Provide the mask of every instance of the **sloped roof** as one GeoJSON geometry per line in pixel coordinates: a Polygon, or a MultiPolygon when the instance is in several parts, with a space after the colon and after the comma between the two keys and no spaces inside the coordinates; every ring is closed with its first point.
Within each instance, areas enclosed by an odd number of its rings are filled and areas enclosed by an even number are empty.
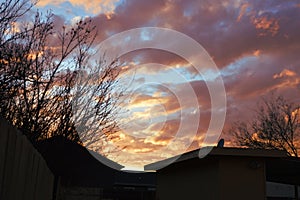
{"type": "MultiPolygon", "coordinates": [[[[92,156],[90,152],[84,147],[80,145],[61,136],[57,136],[40,142],[37,144],[37,148],[43,156],[47,163],[49,167],[56,176],[62,177],[62,181],[66,180],[68,184],[77,185],[93,186],[108,185],[112,185],[114,181],[114,174],[115,170],[107,166],[100,162],[92,156]]],[[[113,163],[115,167],[120,169],[124,167],[116,163],[113,163]]]]}
{"type": "Polygon", "coordinates": [[[43,156],[52,172],[57,176],[61,176],[61,183],[65,185],[89,187],[109,187],[121,185],[136,186],[155,187],[156,179],[155,173],[131,173],[115,170],[116,169],[122,170],[123,166],[110,160],[91,151],[80,145],[61,136],[56,136],[38,143],[37,147],[43,156]],[[104,164],[115,167],[113,169],[104,164]]]}
{"type": "MultiPolygon", "coordinates": [[[[180,162],[191,159],[198,158],[199,158],[199,153],[203,153],[208,156],[231,156],[252,157],[278,157],[276,158],[283,157],[281,158],[287,157],[287,156],[286,152],[278,150],[253,149],[247,148],[222,147],[203,147],[205,148],[198,149],[170,158],[164,160],[149,164],[145,166],[145,170],[158,170],[170,164],[180,162]]],[[[201,154],[200,155],[201,158],[201,154]]]]}
{"type": "Polygon", "coordinates": [[[223,148],[211,147],[205,147],[205,148],[192,151],[184,154],[180,156],[176,156],[171,158],[147,165],[145,166],[145,170],[159,170],[168,165],[193,159],[199,159],[199,150],[205,151],[209,151],[206,157],[237,157],[237,159],[240,157],[248,157],[265,158],[266,170],[266,180],[269,181],[289,184],[300,185],[300,158],[292,157],[288,156],[285,151],[273,150],[259,149],[241,148],[221,147],[223,148]]]}

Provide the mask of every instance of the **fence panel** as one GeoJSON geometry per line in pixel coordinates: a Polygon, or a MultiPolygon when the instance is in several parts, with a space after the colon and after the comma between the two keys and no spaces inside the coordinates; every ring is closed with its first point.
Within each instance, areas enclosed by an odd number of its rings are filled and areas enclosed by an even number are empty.
{"type": "Polygon", "coordinates": [[[17,130],[0,117],[0,199],[3,200],[51,200],[53,189],[54,177],[52,173],[49,169],[45,161],[42,157],[24,135],[23,135],[17,130]]]}

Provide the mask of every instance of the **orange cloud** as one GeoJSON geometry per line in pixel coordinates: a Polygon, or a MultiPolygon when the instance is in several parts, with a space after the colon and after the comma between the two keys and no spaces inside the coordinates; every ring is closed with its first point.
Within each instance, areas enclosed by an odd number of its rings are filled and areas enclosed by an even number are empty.
{"type": "Polygon", "coordinates": [[[246,11],[246,10],[249,6],[249,4],[248,3],[244,3],[244,5],[243,3],[240,9],[239,15],[236,21],[239,22],[240,22],[241,18],[245,15],[246,11]]]}
{"type": "MultiPolygon", "coordinates": [[[[257,100],[263,95],[276,91],[289,97],[296,95],[295,89],[300,86],[299,69],[299,29],[299,23],[295,19],[300,17],[299,8],[282,6],[280,2],[270,0],[245,3],[241,1],[225,1],[220,4],[210,2],[192,1],[187,2],[183,0],[174,2],[157,0],[149,1],[130,0],[115,10],[110,21],[106,14],[95,15],[93,22],[99,29],[99,35],[96,41],[101,41],[113,33],[117,33],[131,28],[149,26],[171,27],[188,35],[200,43],[212,55],[219,68],[225,68],[233,62],[231,73],[223,77],[226,85],[228,98],[227,126],[236,119],[247,119],[251,117],[250,110],[255,109],[257,100]],[[284,66],[296,66],[293,70],[284,69],[284,66]],[[275,37],[256,37],[261,36],[277,36],[275,37]],[[269,12],[276,9],[277,13],[269,12]]],[[[150,163],[170,156],[179,152],[180,143],[185,139],[194,140],[185,136],[177,145],[173,145],[173,149],[163,154],[157,150],[169,144],[177,131],[179,122],[170,122],[170,114],[175,118],[186,117],[184,112],[178,117],[179,110],[186,109],[180,107],[178,100],[169,94],[165,95],[144,93],[143,89],[140,94],[148,94],[136,96],[129,106],[135,111],[129,118],[135,124],[139,119],[145,127],[137,130],[132,123],[128,123],[132,131],[121,134],[118,143],[128,147],[124,150],[129,155],[116,159],[124,163],[141,164],[150,163]],[[165,122],[157,121],[158,116],[163,115],[165,122]],[[147,152],[154,153],[141,158],[141,154],[146,155],[147,152]],[[135,138],[138,134],[146,136],[143,138],[135,138]],[[149,122],[149,118],[157,120],[149,122]]],[[[185,60],[171,53],[149,49],[130,53],[121,58],[129,65],[122,68],[127,71],[137,64],[133,63],[137,60],[141,63],[158,63],[168,65],[167,69],[154,65],[139,72],[147,77],[166,71],[177,66],[184,68],[184,72],[188,71],[192,78],[193,73],[187,65],[185,60]]],[[[208,91],[204,82],[196,80],[191,83],[201,108],[201,123],[206,127],[200,127],[197,136],[192,144],[190,150],[204,145],[203,140],[210,118],[210,101],[208,91]]],[[[188,97],[188,93],[184,85],[176,84],[176,90],[181,96],[188,97]]],[[[226,140],[226,145],[234,145],[228,136],[226,140]]],[[[145,82],[143,77],[138,77],[141,85],[145,82]]],[[[186,101],[190,109],[192,106],[187,97],[186,101]]],[[[191,131],[186,127],[186,133],[192,135],[191,131]]],[[[153,88],[154,91],[160,91],[159,88],[153,88]]]]}
{"type": "Polygon", "coordinates": [[[254,56],[258,57],[261,53],[261,51],[259,50],[255,50],[253,53],[254,56]]]}
{"type": "Polygon", "coordinates": [[[296,76],[296,73],[293,71],[286,69],[282,70],[279,74],[276,74],[272,77],[275,79],[286,77],[291,77],[296,76]]]}
{"type": "MultiPolygon", "coordinates": [[[[107,14],[108,19],[114,11],[115,7],[115,3],[116,3],[120,0],[91,0],[87,1],[77,0],[69,0],[70,3],[75,6],[83,6],[87,12],[89,12],[93,14],[103,13],[107,14]]],[[[43,7],[50,4],[54,5],[58,5],[66,1],[64,0],[40,0],[39,2],[38,0],[37,6],[43,7]]]]}
{"type": "Polygon", "coordinates": [[[254,18],[252,21],[256,29],[262,31],[259,35],[262,36],[264,36],[268,34],[269,33],[273,36],[275,36],[278,32],[280,28],[278,20],[277,20],[274,18],[270,18],[263,16],[264,17],[254,18]]]}

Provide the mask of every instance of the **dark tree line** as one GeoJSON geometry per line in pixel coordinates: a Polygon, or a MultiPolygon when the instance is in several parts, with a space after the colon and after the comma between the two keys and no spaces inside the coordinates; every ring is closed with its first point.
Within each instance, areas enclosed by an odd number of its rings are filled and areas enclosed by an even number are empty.
{"type": "Polygon", "coordinates": [[[41,140],[58,135],[80,142],[79,133],[82,139],[94,144],[103,137],[109,137],[116,127],[115,116],[117,100],[122,92],[111,92],[116,88],[119,71],[117,62],[107,63],[100,59],[92,62],[91,58],[94,53],[93,42],[96,36],[96,32],[89,19],[82,20],[73,25],[67,24],[58,30],[54,25],[52,13],[45,13],[35,12],[34,17],[29,17],[29,12],[33,12],[34,4],[29,0],[8,0],[0,4],[0,114],[7,120],[19,129],[34,143],[41,140]],[[88,104],[89,112],[81,116],[74,116],[74,109],[81,109],[88,104]],[[93,118],[93,130],[89,130],[91,122],[93,118]],[[87,90],[91,98],[86,98],[87,90]],[[96,127],[98,132],[94,134],[96,127]]]}

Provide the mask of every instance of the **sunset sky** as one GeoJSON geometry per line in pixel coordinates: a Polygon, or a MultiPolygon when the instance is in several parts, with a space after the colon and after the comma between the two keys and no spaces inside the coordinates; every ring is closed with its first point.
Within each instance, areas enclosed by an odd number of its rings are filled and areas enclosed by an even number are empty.
{"type": "MultiPolygon", "coordinates": [[[[87,17],[92,17],[92,23],[97,27],[98,33],[95,43],[99,43],[110,36],[130,29],[144,27],[160,27],[172,29],[185,34],[200,43],[212,58],[220,71],[226,91],[227,103],[226,119],[221,137],[225,138],[225,146],[231,146],[232,135],[225,132],[233,121],[251,119],[258,100],[273,93],[285,96],[289,101],[299,103],[300,96],[300,2],[296,0],[256,0],[250,1],[240,0],[107,0],[40,0],[36,7],[42,11],[51,9],[55,15],[54,20],[56,26],[62,26],[64,22],[70,24],[87,17]]],[[[141,87],[135,87],[127,106],[131,114],[127,118],[129,125],[124,126],[120,138],[116,143],[127,146],[125,150],[110,155],[111,158],[131,166],[139,166],[175,155],[185,150],[183,143],[190,143],[188,150],[194,149],[210,144],[203,144],[203,139],[210,121],[211,100],[204,80],[187,61],[172,53],[159,50],[152,50],[146,49],[124,55],[122,59],[129,69],[134,67],[134,83],[141,87]],[[192,102],[196,98],[200,111],[200,124],[196,134],[190,128],[192,124],[185,127],[186,134],[170,148],[161,151],[176,135],[180,122],[190,123],[194,120],[188,120],[198,107],[192,102]],[[190,97],[187,91],[187,85],[194,89],[196,97],[190,97]],[[186,107],[181,107],[178,99],[179,95],[185,97],[186,107]]]]}

